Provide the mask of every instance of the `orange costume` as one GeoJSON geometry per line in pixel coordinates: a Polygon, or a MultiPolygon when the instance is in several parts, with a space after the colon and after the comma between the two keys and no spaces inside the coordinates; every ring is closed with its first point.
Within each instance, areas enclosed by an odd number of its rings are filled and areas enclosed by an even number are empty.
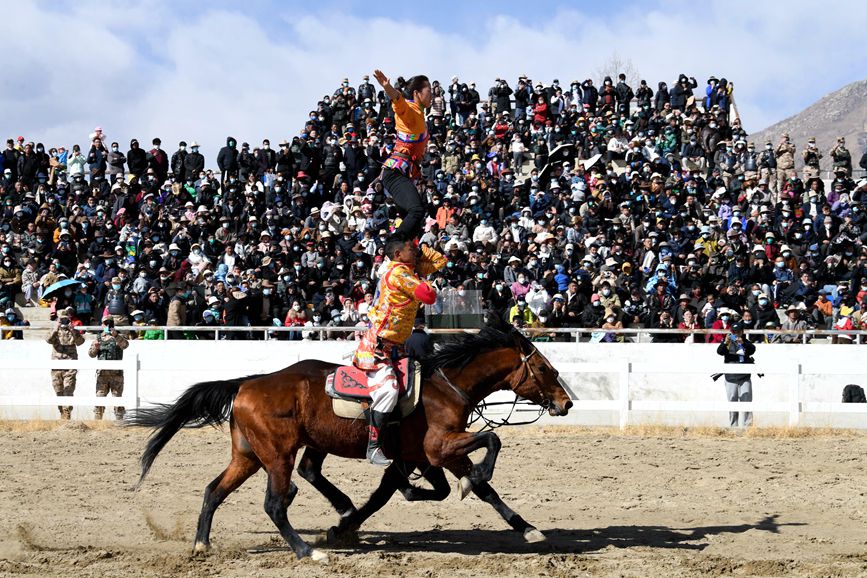
{"type": "Polygon", "coordinates": [[[425,152],[426,144],[429,139],[424,113],[420,106],[413,101],[407,100],[402,96],[391,104],[395,114],[397,138],[394,149],[388,159],[383,163],[384,167],[399,171],[411,179],[417,179],[420,175],[419,163],[425,152]]]}
{"type": "Polygon", "coordinates": [[[384,362],[390,366],[399,349],[412,333],[414,322],[420,303],[430,304],[434,302],[436,295],[433,289],[423,278],[445,267],[447,263],[446,257],[425,245],[420,248],[422,252],[415,270],[409,264],[393,261],[387,263],[378,283],[373,302],[368,312],[369,327],[360,343],[353,360],[354,366],[366,371],[378,371],[384,362]]]}
{"type": "Polygon", "coordinates": [[[362,338],[353,358],[354,365],[367,373],[371,401],[368,412],[369,436],[367,451],[367,459],[375,465],[386,466],[392,462],[385,457],[381,447],[380,432],[387,418],[397,404],[399,387],[394,369],[394,363],[402,355],[402,346],[411,334],[418,309],[420,303],[431,304],[436,300],[436,292],[423,278],[447,265],[447,257],[426,246],[421,246],[422,253],[415,268],[407,263],[392,261],[386,264],[379,280],[373,302],[368,312],[369,327],[362,338]]]}

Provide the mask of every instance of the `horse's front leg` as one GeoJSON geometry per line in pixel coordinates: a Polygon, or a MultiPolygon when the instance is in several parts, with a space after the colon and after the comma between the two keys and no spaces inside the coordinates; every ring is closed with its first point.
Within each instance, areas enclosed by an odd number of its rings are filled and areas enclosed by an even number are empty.
{"type": "MultiPolygon", "coordinates": [[[[546,537],[536,528],[530,524],[521,516],[515,512],[505,504],[498,494],[488,482],[482,482],[472,486],[472,491],[478,498],[492,506],[503,519],[516,531],[520,532],[528,543],[535,543],[545,541],[546,537]]],[[[471,470],[473,465],[469,458],[465,458],[450,465],[448,469],[457,477],[462,478],[466,472],[471,470]]]]}
{"type": "Polygon", "coordinates": [[[501,447],[501,442],[497,435],[492,432],[446,432],[439,435],[428,435],[425,444],[425,451],[429,460],[432,465],[447,467],[459,477],[459,488],[461,500],[465,498],[473,488],[491,480],[493,475],[497,457],[501,447]],[[481,448],[486,448],[486,455],[480,463],[474,465],[468,458],[469,454],[481,448]]]}

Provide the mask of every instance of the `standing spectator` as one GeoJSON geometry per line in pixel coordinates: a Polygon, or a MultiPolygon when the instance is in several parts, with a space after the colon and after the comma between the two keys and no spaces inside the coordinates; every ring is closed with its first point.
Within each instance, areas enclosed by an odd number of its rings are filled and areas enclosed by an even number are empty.
{"type": "MultiPolygon", "coordinates": [[[[120,151],[118,142],[112,142],[110,152],[108,152],[106,157],[107,165],[106,173],[112,183],[116,181],[118,176],[122,176],[125,171],[124,166],[126,162],[126,156],[120,151]]],[[[91,175],[93,176],[93,171],[91,168],[91,175]]]]}
{"type": "MultiPolygon", "coordinates": [[[[59,312],[57,325],[46,340],[52,347],[52,359],[65,359],[78,360],[77,347],[85,342],[83,336],[71,326],[71,312],[68,308],[59,312]]],[[[51,371],[52,385],[57,396],[73,396],[76,384],[77,369],[56,369],[51,371]]],[[[71,419],[72,406],[58,406],[61,418],[67,420],[71,419]]]]}
{"type": "MultiPolygon", "coordinates": [[[[123,350],[129,346],[128,340],[115,329],[113,317],[105,316],[102,320],[103,330],[91,344],[88,352],[90,357],[108,361],[118,361],[123,359],[123,350]]],[[[122,397],[124,387],[123,370],[97,370],[96,377],[96,397],[107,397],[109,390],[114,397],[122,397]]],[[[96,420],[102,420],[105,406],[96,406],[94,410],[94,416],[96,420]]],[[[118,405],[115,409],[115,418],[119,421],[123,419],[125,412],[125,408],[118,405]]]]}
{"type": "MultiPolygon", "coordinates": [[[[187,301],[189,298],[189,292],[186,283],[182,282],[177,289],[169,304],[168,309],[166,325],[172,327],[185,326],[187,314],[187,301]]],[[[181,331],[170,331],[168,334],[168,339],[183,339],[185,334],[181,331]]]]}
{"type": "MultiPolygon", "coordinates": [[[[731,331],[718,346],[717,353],[724,357],[724,363],[741,364],[750,364],[754,363],[752,356],[755,352],[755,345],[750,342],[743,330],[743,326],[739,323],[734,323],[731,327],[731,331]]],[[[732,374],[726,373],[724,377],[728,402],[752,402],[751,374],[732,374]]],[[[739,423],[739,412],[729,412],[730,427],[737,427],[739,423]]],[[[752,424],[752,412],[743,412],[742,426],[747,427],[752,424]]]]}
{"type": "Polygon", "coordinates": [[[178,150],[171,156],[170,167],[171,172],[174,177],[175,182],[179,183],[183,183],[187,180],[187,176],[185,162],[187,155],[186,148],[188,144],[184,141],[179,141],[178,150]]]}
{"type": "Polygon", "coordinates": [[[199,144],[195,141],[190,142],[190,153],[185,156],[184,163],[184,171],[185,177],[188,182],[193,182],[199,179],[199,175],[205,170],[205,161],[204,157],[199,151],[199,144]]]}
{"type": "Polygon", "coordinates": [[[148,167],[147,155],[145,151],[139,147],[139,143],[137,139],[131,139],[130,144],[130,149],[126,155],[129,173],[134,176],[140,178],[144,175],[148,167]]]}
{"type": "Polygon", "coordinates": [[[237,148],[237,142],[234,137],[228,136],[226,140],[226,146],[222,147],[218,155],[217,160],[218,166],[221,172],[221,186],[225,185],[230,175],[238,177],[239,167],[239,154],[237,148]]]}
{"type": "Polygon", "coordinates": [[[161,149],[161,138],[155,138],[152,140],[153,148],[147,153],[148,166],[154,170],[158,180],[158,184],[161,185],[167,180],[169,168],[169,161],[167,153],[161,149]]]}
{"type": "Polygon", "coordinates": [[[845,147],[845,137],[839,137],[834,148],[829,152],[833,162],[833,168],[835,172],[841,168],[845,171],[845,175],[847,178],[851,178],[852,172],[852,160],[850,152],[845,147]]]}
{"type": "Polygon", "coordinates": [[[777,183],[776,190],[777,194],[782,194],[788,179],[796,177],[795,166],[795,154],[796,150],[795,146],[791,141],[788,133],[781,134],[781,140],[775,150],[776,162],[776,173],[777,183]]]}

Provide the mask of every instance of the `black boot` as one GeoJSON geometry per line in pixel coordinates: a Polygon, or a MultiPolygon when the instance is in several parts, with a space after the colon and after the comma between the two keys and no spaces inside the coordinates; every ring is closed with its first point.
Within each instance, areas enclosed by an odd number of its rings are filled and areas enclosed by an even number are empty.
{"type": "Polygon", "coordinates": [[[367,458],[371,464],[383,467],[390,465],[392,461],[386,458],[382,450],[380,434],[387,418],[387,414],[375,411],[369,411],[369,438],[367,450],[367,458]]]}

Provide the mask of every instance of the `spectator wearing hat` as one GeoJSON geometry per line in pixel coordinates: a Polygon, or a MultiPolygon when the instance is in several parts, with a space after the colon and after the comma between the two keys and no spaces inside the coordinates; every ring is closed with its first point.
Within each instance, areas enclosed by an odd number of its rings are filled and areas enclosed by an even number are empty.
{"type": "MultiPolygon", "coordinates": [[[[803,331],[809,328],[802,315],[802,309],[797,305],[793,303],[788,306],[786,310],[786,317],[781,326],[782,331],[803,331]]],[[[782,343],[800,343],[802,339],[801,335],[795,334],[783,334],[779,337],[782,343]]]]}
{"type": "Polygon", "coordinates": [[[5,328],[29,326],[29,322],[22,319],[14,308],[10,307],[5,310],[5,311],[2,317],[0,317],[0,328],[4,328],[0,332],[0,339],[7,340],[13,339],[18,340],[23,340],[23,331],[20,330],[6,329],[5,328]]]}
{"type": "Polygon", "coordinates": [[[783,133],[779,142],[775,149],[776,169],[776,191],[781,194],[787,184],[788,179],[796,177],[795,166],[795,159],[796,147],[791,141],[788,133],[783,133]]]}
{"type": "Polygon", "coordinates": [[[132,299],[128,294],[124,283],[120,276],[113,276],[110,281],[110,285],[106,293],[103,305],[105,312],[112,317],[116,325],[124,326],[129,324],[129,311],[132,310],[132,299]]]}
{"type": "MultiPolygon", "coordinates": [[[[127,339],[115,329],[113,317],[105,316],[102,320],[103,329],[91,344],[88,352],[90,357],[108,361],[118,361],[123,359],[123,350],[127,348],[129,344],[127,339]]],[[[97,370],[96,377],[96,397],[106,397],[110,391],[114,397],[122,397],[124,386],[123,370],[97,370]]],[[[105,407],[99,406],[94,408],[94,418],[100,421],[103,417],[105,407]]],[[[125,408],[118,405],[115,409],[115,417],[118,421],[122,420],[125,414],[125,408]]]]}
{"type": "MultiPolygon", "coordinates": [[[[717,354],[723,356],[725,364],[754,364],[753,356],[755,352],[755,346],[744,333],[744,329],[742,323],[734,323],[717,348],[717,354]]],[[[729,402],[752,402],[751,374],[733,374],[727,373],[724,375],[727,398],[729,402]]],[[[730,427],[737,427],[739,423],[739,412],[729,412],[730,427]]],[[[743,412],[743,419],[740,423],[746,428],[752,424],[752,412],[743,412]]]]}
{"type": "MultiPolygon", "coordinates": [[[[71,324],[72,311],[68,308],[58,312],[58,322],[46,340],[52,347],[51,359],[68,360],[77,360],[78,356],[76,347],[84,343],[84,338],[71,324]]],[[[52,386],[57,396],[72,396],[75,390],[77,373],[76,369],[55,369],[51,371],[52,386]]],[[[62,419],[71,419],[72,406],[57,406],[62,419]]]]}

